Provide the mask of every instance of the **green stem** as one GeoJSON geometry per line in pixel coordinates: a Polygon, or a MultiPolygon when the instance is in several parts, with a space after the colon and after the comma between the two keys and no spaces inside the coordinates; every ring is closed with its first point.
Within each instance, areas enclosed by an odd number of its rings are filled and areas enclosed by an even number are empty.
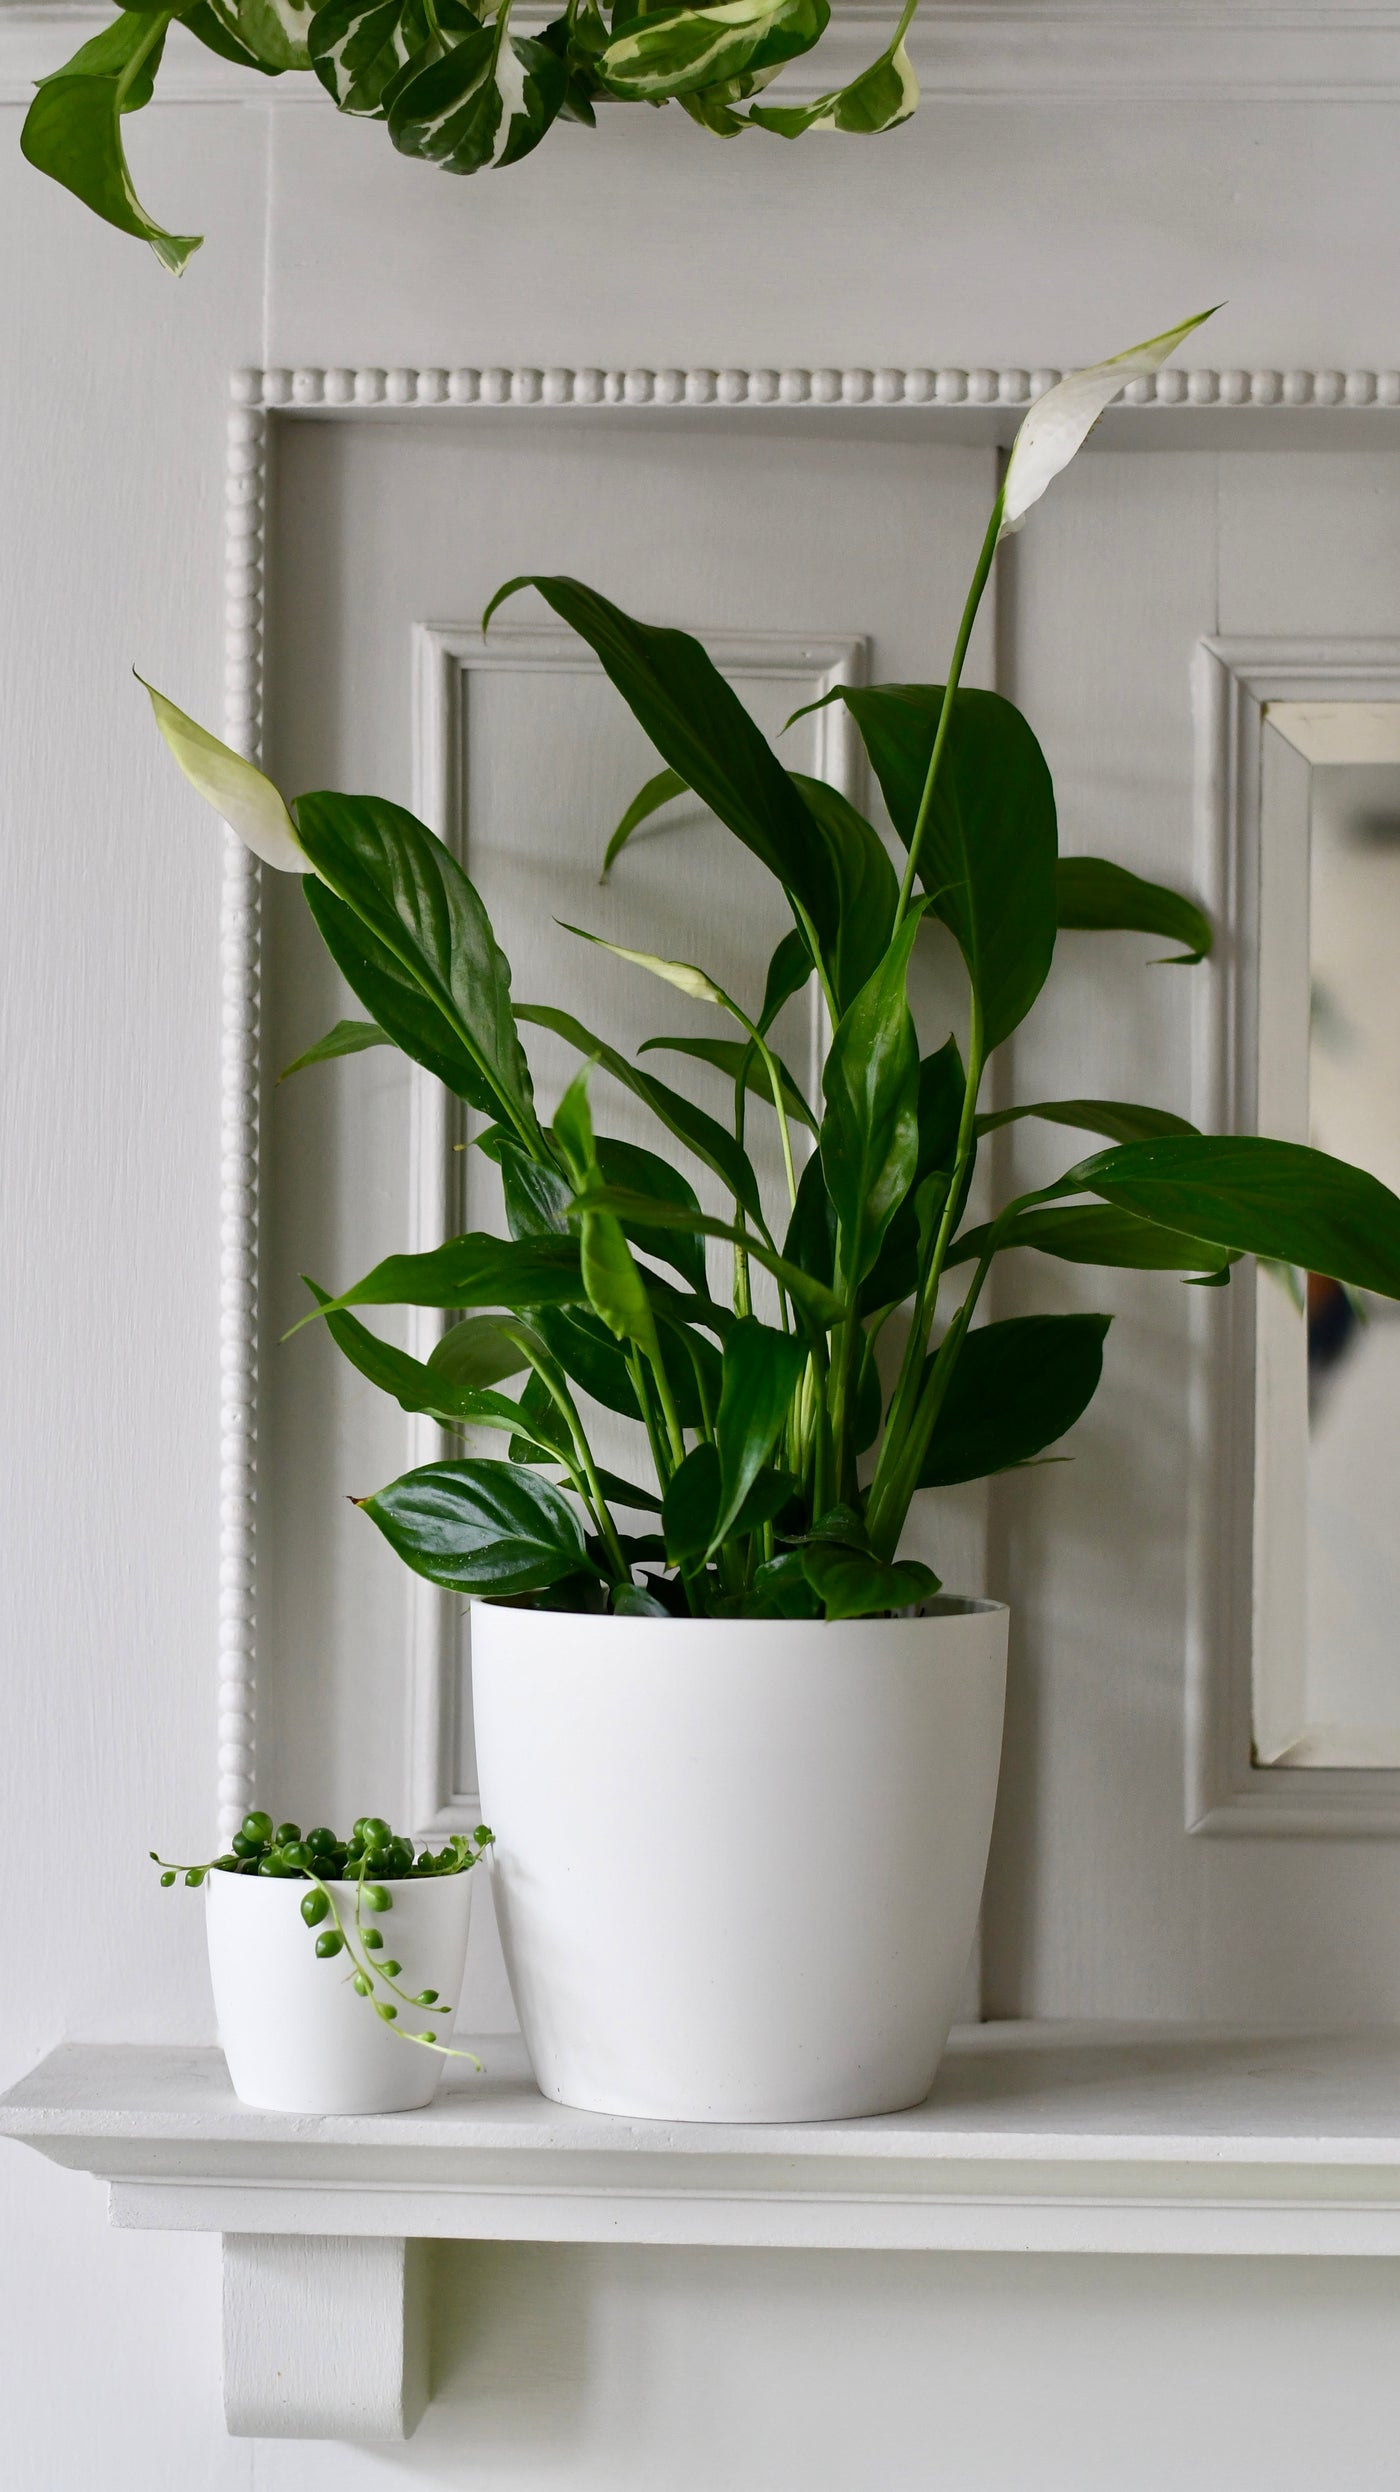
{"type": "Polygon", "coordinates": [[[119,115],[125,99],[142,67],[164,36],[176,13],[172,10],[155,12],[147,19],[145,29],[135,50],[117,78],[115,101],[119,115]]]}
{"type": "Polygon", "coordinates": [[[552,1359],[541,1359],[538,1348],[523,1329],[516,1330],[506,1323],[501,1330],[523,1351],[563,1418],[575,1450],[576,1464],[561,1453],[557,1455],[568,1471],[576,1492],[591,1512],[619,1586],[631,1585],[632,1572],[622,1553],[615,1527],[598,1476],[588,1439],[562,1371],[552,1359]]]}
{"type": "Polygon", "coordinates": [[[913,1426],[946,1257],[961,1210],[965,1178],[975,1146],[977,1105],[985,1057],[981,1008],[975,989],[972,994],[967,1073],[954,1167],[928,1263],[921,1277],[898,1381],[877,1466],[868,1515],[872,1544],[893,1549],[907,1509],[907,1498],[899,1512],[893,1540],[888,1535],[888,1516],[893,1502],[892,1483],[902,1472],[908,1434],[913,1426]]]}
{"type": "Polygon", "coordinates": [[[898,932],[909,906],[937,777],[953,716],[955,697],[976,616],[994,561],[1002,523],[1003,495],[998,492],[960,621],[920,803],[908,849],[892,934],[898,932]]]}

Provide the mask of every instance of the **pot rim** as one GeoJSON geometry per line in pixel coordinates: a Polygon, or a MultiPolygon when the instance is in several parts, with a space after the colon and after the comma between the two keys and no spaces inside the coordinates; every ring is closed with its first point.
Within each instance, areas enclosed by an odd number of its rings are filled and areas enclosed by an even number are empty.
{"type": "MultiPolygon", "coordinates": [[[[485,1855],[479,1855],[477,1860],[460,1868],[423,1877],[370,1873],[364,1882],[366,1886],[393,1886],[412,1888],[451,1885],[455,1880],[467,1878],[485,1855]]],[[[240,1870],[227,1870],[214,1863],[206,1872],[206,1885],[216,1878],[227,1884],[261,1888],[311,1889],[317,1882],[304,1877],[264,1878],[258,1875],[248,1876],[240,1870]]],[[[329,1893],[354,1897],[359,1890],[360,1881],[356,1879],[327,1879],[319,1881],[329,1893]]]]}
{"type": "Polygon", "coordinates": [[[737,1629],[808,1627],[825,1632],[835,1629],[877,1630],[956,1618],[997,1614],[1010,1616],[1010,1604],[995,1598],[939,1593],[915,1609],[890,1614],[833,1620],[667,1617],[621,1617],[609,1612],[535,1610],[522,1601],[471,1595],[470,1608],[530,1618],[547,1616],[562,1623],[575,1620],[611,1630],[702,1629],[722,1632],[737,1629]]]}

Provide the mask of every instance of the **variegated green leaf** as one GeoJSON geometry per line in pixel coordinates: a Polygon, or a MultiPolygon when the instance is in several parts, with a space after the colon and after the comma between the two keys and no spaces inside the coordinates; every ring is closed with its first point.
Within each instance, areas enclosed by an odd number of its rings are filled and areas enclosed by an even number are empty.
{"type": "Polygon", "coordinates": [[[342,112],[383,118],[385,91],[393,79],[424,51],[432,33],[423,0],[327,0],[312,19],[308,42],[312,69],[342,112]]]}
{"type": "Polygon", "coordinates": [[[844,88],[824,95],[804,107],[753,106],[748,117],[757,125],[792,140],[815,128],[855,134],[878,134],[894,128],[912,116],[920,99],[920,89],[902,37],[863,73],[844,88]]]}
{"type": "Polygon", "coordinates": [[[114,227],[147,242],[164,268],[178,275],[202,238],[170,234],[151,219],[136,196],[124,154],[120,125],[123,114],[149,100],[154,73],[172,11],[130,12],[85,45],[67,66],[41,83],[22,127],[20,144],[25,157],[114,227]]]}
{"type": "Polygon", "coordinates": [[[568,71],[558,54],[537,40],[510,36],[505,10],[495,24],[470,33],[423,69],[410,68],[386,93],[389,136],[400,151],[461,175],[516,162],[536,146],[562,108],[568,71]]]}
{"type": "Polygon", "coordinates": [[[828,0],[720,0],[716,7],[652,11],[631,21],[600,55],[598,70],[609,90],[627,100],[658,100],[698,93],[750,72],[773,68],[811,49],[824,32],[829,18],[828,0]]]}
{"type": "Polygon", "coordinates": [[[310,66],[308,35],[314,11],[313,0],[207,0],[216,20],[264,66],[281,70],[305,70],[310,66]]]}

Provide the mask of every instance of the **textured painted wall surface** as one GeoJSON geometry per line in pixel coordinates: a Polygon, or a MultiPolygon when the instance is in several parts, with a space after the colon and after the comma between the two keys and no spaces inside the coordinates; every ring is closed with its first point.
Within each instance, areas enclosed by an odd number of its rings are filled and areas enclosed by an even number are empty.
{"type": "MultiPolygon", "coordinates": [[[[218,713],[222,376],[245,362],[1070,362],[1225,293],[1213,363],[1397,365],[1398,107],[984,102],[927,111],[888,149],[721,150],[646,115],[470,190],[393,159],[380,134],[314,113],[200,105],[149,113],[130,139],[139,184],[159,212],[193,211],[211,237],[180,286],[19,164],[16,111],[0,112],[5,377],[0,393],[0,1130],[3,1351],[0,1774],[7,1938],[0,2074],[7,2081],[65,2033],[136,2039],[208,2029],[198,1914],[154,1890],[144,1849],[200,1843],[212,1794],[215,1571],[216,870],[150,737],[129,663],[218,713]]],[[[442,2397],[410,2449],[395,2456],[224,2442],[217,2399],[217,2249],[206,2241],[108,2233],[97,2188],[9,2150],[0,2169],[0,2361],[9,2479],[22,2492],[304,2485],[321,2492],[404,2479],[534,2492],[730,2482],[741,2492],[996,2485],[1310,2487],[1329,2474],[1370,2492],[1393,2481],[1392,2281],[1378,2270],[514,2250],[440,2253],[436,2358],[442,2397]]],[[[1326,1944],[1368,1962],[1388,1871],[1374,1853],[1330,1880],[1326,1944]]],[[[1216,1884],[1277,1877],[1264,1846],[1241,1872],[1215,1856],[1190,1871],[1206,1927],[1216,1884]]],[[[1077,1869],[1070,1815],[1047,1852],[1077,1869]]],[[[1305,1913],[1309,1846],[1287,1861],[1305,1913]]]]}

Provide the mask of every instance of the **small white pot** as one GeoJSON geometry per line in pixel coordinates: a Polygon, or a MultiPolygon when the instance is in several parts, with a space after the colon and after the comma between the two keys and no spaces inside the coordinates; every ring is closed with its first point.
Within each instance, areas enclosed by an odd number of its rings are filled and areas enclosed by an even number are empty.
{"type": "MultiPolygon", "coordinates": [[[[432,2100],[444,2063],[441,2054],[396,2035],[352,1987],[348,1953],[318,1959],[314,1942],[331,1921],[310,1930],[301,1916],[300,1903],[311,1890],[305,1882],[213,1870],[207,1881],[207,1936],[218,2031],[234,2089],[241,2101],[258,2108],[312,2114],[383,2112],[420,2107],[432,2100]]],[[[464,1967],[474,1872],[383,1881],[393,1901],[388,1915],[365,1913],[366,1925],[383,1928],[383,1956],[402,1964],[395,1983],[411,1996],[431,1986],[449,2003],[448,2010],[399,2007],[399,2021],[448,2043],[464,1967]]],[[[352,1881],[327,1881],[346,1930],[353,1930],[357,1887],[352,1881]]]]}
{"type": "Polygon", "coordinates": [[[921,1618],[817,1624],[598,1618],[475,1605],[473,1624],[474,1710],[483,1813],[497,1835],[492,1872],[510,1981],[539,2087],[546,2097],[584,2109],[671,2120],[816,2120],[890,2112],[924,2099],[946,2040],[976,1929],[1002,1744],[1008,1613],[1002,1604],[940,1600],[921,1618]]]}

